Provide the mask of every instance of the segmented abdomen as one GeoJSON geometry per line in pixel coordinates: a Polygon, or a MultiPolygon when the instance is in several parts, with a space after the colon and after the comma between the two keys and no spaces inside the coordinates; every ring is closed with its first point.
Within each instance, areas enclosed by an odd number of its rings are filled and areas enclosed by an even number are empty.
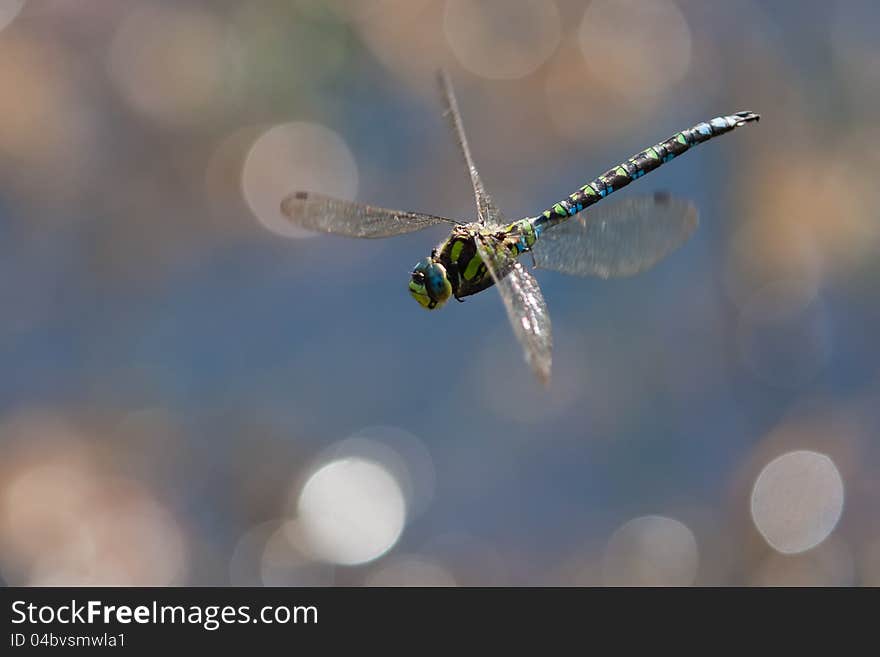
{"type": "Polygon", "coordinates": [[[537,233],[574,215],[636,179],[657,168],[666,162],[682,154],[691,147],[728,132],[746,123],[759,120],[760,116],[752,112],[739,112],[735,114],[717,118],[693,126],[639,153],[585,185],[567,199],[560,201],[537,217],[533,221],[537,233]]]}

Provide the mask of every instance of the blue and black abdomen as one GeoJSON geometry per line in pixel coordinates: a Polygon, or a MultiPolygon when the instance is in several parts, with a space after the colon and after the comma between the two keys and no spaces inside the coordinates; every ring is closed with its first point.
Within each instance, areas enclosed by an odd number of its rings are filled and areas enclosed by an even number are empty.
{"type": "Polygon", "coordinates": [[[563,221],[667,162],[685,152],[691,147],[728,132],[746,123],[759,120],[759,115],[752,112],[740,112],[735,114],[717,118],[693,126],[637,154],[601,175],[535,218],[534,223],[537,232],[563,221]]]}

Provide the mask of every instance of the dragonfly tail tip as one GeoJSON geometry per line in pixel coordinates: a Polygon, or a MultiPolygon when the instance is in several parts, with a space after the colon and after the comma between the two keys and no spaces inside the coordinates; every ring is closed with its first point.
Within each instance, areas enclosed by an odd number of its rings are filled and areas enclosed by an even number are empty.
{"type": "Polygon", "coordinates": [[[733,115],[738,119],[738,125],[750,122],[756,122],[760,121],[760,114],[750,111],[742,111],[737,113],[733,115]]]}

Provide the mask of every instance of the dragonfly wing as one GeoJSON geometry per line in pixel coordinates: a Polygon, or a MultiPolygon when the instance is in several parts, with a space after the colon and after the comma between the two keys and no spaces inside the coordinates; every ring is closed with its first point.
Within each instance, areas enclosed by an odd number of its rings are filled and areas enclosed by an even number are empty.
{"type": "Polygon", "coordinates": [[[503,301],[508,316],[516,336],[524,350],[525,358],[541,382],[545,384],[549,383],[552,359],[552,336],[550,319],[544,299],[537,281],[515,258],[500,252],[479,235],[475,240],[479,255],[493,279],[503,301]]]}
{"type": "Polygon", "coordinates": [[[500,226],[506,224],[503,215],[491,197],[485,189],[478,171],[472,158],[460,114],[456,97],[451,82],[447,73],[442,70],[438,72],[438,80],[445,107],[445,115],[449,121],[459,147],[469,171],[475,195],[476,203],[480,222],[488,226],[500,226]]]}
{"type": "Polygon", "coordinates": [[[438,223],[457,224],[458,222],[447,218],[412,212],[386,209],[334,198],[310,192],[297,192],[285,198],[281,205],[282,213],[291,221],[299,226],[310,230],[363,238],[382,238],[421,230],[438,223]]]}
{"type": "Polygon", "coordinates": [[[592,275],[604,278],[634,275],[650,268],[686,241],[698,224],[697,210],[691,203],[660,194],[648,197],[639,197],[599,206],[584,213],[583,218],[575,217],[546,231],[534,246],[532,251],[538,267],[575,275],[592,275]]]}

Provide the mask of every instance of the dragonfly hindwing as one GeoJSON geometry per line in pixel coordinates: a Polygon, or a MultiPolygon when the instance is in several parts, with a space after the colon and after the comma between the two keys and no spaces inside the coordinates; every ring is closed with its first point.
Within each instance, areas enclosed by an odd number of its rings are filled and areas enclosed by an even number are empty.
{"type": "Polygon", "coordinates": [[[575,275],[592,275],[604,278],[634,275],[651,267],[686,241],[698,224],[697,211],[691,203],[661,194],[651,196],[637,197],[591,208],[583,215],[546,229],[531,251],[538,267],[575,275]]]}
{"type": "Polygon", "coordinates": [[[496,247],[489,238],[479,235],[475,239],[478,253],[493,279],[500,294],[515,334],[523,348],[526,360],[540,380],[545,384],[549,382],[552,360],[552,335],[550,319],[544,299],[537,281],[511,254],[496,247]]]}

